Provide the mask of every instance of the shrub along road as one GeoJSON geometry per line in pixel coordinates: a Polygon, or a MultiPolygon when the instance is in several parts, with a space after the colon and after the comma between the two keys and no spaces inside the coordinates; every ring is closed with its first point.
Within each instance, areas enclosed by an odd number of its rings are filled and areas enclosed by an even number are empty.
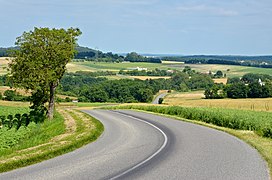
{"type": "Polygon", "coordinates": [[[255,180],[262,179],[269,179],[267,167],[265,162],[261,158],[257,151],[237,138],[223,132],[197,125],[178,121],[163,117],[145,113],[125,110],[119,111],[94,110],[90,111],[85,111],[101,121],[104,125],[105,129],[104,134],[95,142],[87,145],[75,151],[41,163],[9,172],[0,175],[0,179],[18,178],[19,179],[240,179],[250,179],[255,180]]]}

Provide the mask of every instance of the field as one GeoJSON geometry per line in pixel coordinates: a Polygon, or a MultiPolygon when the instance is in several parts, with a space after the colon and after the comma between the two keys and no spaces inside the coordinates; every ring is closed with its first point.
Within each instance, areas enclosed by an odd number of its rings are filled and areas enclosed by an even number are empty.
{"type": "Polygon", "coordinates": [[[114,63],[96,62],[72,62],[67,65],[68,72],[85,71],[118,71],[124,69],[122,70],[127,70],[131,68],[135,68],[138,67],[142,68],[146,68],[149,70],[153,70],[156,68],[163,69],[167,69],[168,67],[158,63],[128,63],[130,62],[122,63],[114,63]]]}
{"type": "Polygon", "coordinates": [[[143,80],[150,79],[161,79],[159,78],[165,79],[169,79],[172,77],[168,76],[128,76],[131,78],[143,80]]]}
{"type": "Polygon", "coordinates": [[[8,60],[7,62],[6,57],[0,57],[0,75],[6,74],[8,72],[4,69],[2,68],[6,68],[8,63],[8,60]]]}
{"type": "MultiPolygon", "coordinates": [[[[30,93],[25,91],[26,90],[20,89],[16,89],[16,91],[17,92],[21,95],[28,96],[30,95],[30,93]]],[[[0,93],[2,93],[3,95],[4,91],[9,90],[15,90],[15,89],[11,89],[10,87],[6,86],[0,86],[0,93]]]]}
{"type": "Polygon", "coordinates": [[[0,100],[0,106],[4,106],[7,107],[5,106],[14,107],[29,107],[30,103],[28,102],[20,102],[10,101],[6,101],[0,100]]]}
{"type": "Polygon", "coordinates": [[[116,63],[94,62],[73,62],[68,64],[67,67],[69,72],[74,72],[82,70],[83,71],[118,71],[122,69],[125,70],[132,68],[140,67],[142,68],[146,68],[149,70],[153,70],[157,68],[160,69],[165,69],[163,70],[172,69],[181,70],[186,66],[190,66],[192,69],[202,73],[207,73],[211,71],[215,73],[216,71],[220,70],[225,74],[227,74],[227,77],[240,77],[247,73],[255,73],[272,74],[272,68],[264,68],[248,67],[244,66],[224,65],[201,64],[187,64],[168,61],[163,61],[163,63],[162,64],[154,63],[132,63],[128,62],[124,63],[116,63]]]}
{"type": "Polygon", "coordinates": [[[0,105],[0,116],[3,115],[5,115],[6,116],[10,114],[14,115],[18,113],[22,114],[25,113],[29,112],[29,108],[27,107],[18,107],[14,106],[16,107],[8,106],[4,106],[0,105]]]}
{"type": "MultiPolygon", "coordinates": [[[[122,63],[117,63],[95,62],[72,62],[67,64],[67,68],[68,72],[85,71],[89,71],[93,72],[98,71],[114,71],[118,72],[120,70],[127,70],[131,68],[137,68],[135,67],[146,68],[149,70],[153,70],[157,68],[166,70],[170,69],[181,70],[186,66],[190,66],[194,70],[198,72],[205,73],[211,71],[215,73],[217,70],[221,70],[225,74],[227,74],[227,77],[240,77],[247,73],[255,73],[272,74],[272,68],[259,68],[242,66],[226,65],[201,64],[185,64],[180,62],[166,61],[162,61],[162,64],[156,63],[150,63],[140,62],[132,63],[128,62],[122,63]]],[[[0,75],[6,74],[8,72],[2,67],[7,67],[8,62],[5,57],[0,57],[0,75]]]]}
{"type": "Polygon", "coordinates": [[[178,93],[174,93],[167,95],[164,99],[163,103],[167,105],[174,105],[190,107],[216,107],[220,108],[237,109],[251,110],[258,111],[272,111],[272,98],[267,98],[249,99],[251,98],[245,99],[204,99],[204,96],[203,91],[194,91],[196,92],[178,93]]]}
{"type": "Polygon", "coordinates": [[[227,84],[227,78],[216,78],[218,79],[213,79],[215,83],[220,83],[227,84]]]}
{"type": "Polygon", "coordinates": [[[229,77],[240,77],[247,73],[257,73],[268,74],[272,74],[272,68],[260,68],[243,66],[225,65],[207,64],[172,64],[168,66],[175,69],[182,69],[186,66],[190,66],[192,69],[197,71],[198,72],[207,73],[210,71],[214,72],[214,73],[219,70],[220,70],[229,77]]]}

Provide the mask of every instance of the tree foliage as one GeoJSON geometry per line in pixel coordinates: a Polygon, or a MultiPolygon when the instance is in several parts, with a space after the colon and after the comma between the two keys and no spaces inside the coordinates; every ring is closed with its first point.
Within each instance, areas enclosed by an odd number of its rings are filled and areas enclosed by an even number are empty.
{"type": "Polygon", "coordinates": [[[17,39],[15,44],[20,48],[12,52],[12,60],[9,64],[10,75],[10,79],[12,83],[12,86],[17,87],[24,88],[32,91],[32,98],[33,108],[43,106],[45,102],[49,102],[49,106],[47,110],[47,114],[50,119],[53,119],[54,102],[55,90],[66,69],[66,64],[71,61],[75,53],[76,39],[81,33],[79,29],[70,28],[66,30],[64,29],[34,28],[34,31],[25,32],[19,37],[17,39]]]}

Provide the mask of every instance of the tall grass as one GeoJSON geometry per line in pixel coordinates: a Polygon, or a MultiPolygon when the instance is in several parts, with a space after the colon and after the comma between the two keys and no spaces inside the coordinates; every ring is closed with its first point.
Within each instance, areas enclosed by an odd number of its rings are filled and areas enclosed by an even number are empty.
{"type": "Polygon", "coordinates": [[[223,127],[240,130],[249,130],[254,131],[260,136],[272,138],[272,113],[266,112],[258,112],[246,110],[223,109],[217,108],[184,107],[176,106],[145,106],[127,105],[129,106],[124,106],[112,107],[118,109],[136,109],[153,112],[177,116],[183,118],[191,120],[201,121],[203,122],[212,124],[223,127]]]}
{"type": "Polygon", "coordinates": [[[31,110],[27,107],[18,107],[2,106],[0,104],[0,116],[5,115],[3,116],[11,115],[20,114],[27,113],[31,110]]]}
{"type": "Polygon", "coordinates": [[[46,160],[54,157],[71,151],[95,140],[101,135],[104,129],[102,123],[88,115],[74,110],[67,110],[61,111],[61,115],[57,114],[52,121],[46,121],[43,123],[37,125],[34,130],[27,134],[26,138],[17,145],[13,147],[0,152],[0,172],[8,171],[14,169],[46,160]],[[66,123],[66,127],[64,122],[69,121],[70,117],[75,124],[70,124],[72,129],[71,130],[66,123]]]}
{"type": "Polygon", "coordinates": [[[52,121],[48,121],[48,120],[43,123],[37,123],[39,124],[31,123],[31,125],[27,127],[22,126],[18,131],[17,131],[13,128],[9,130],[1,129],[0,132],[3,132],[0,145],[0,156],[2,156],[10,154],[15,152],[15,151],[32,147],[48,142],[51,138],[63,133],[64,133],[65,130],[64,119],[59,113],[56,113],[53,120],[52,121]]]}

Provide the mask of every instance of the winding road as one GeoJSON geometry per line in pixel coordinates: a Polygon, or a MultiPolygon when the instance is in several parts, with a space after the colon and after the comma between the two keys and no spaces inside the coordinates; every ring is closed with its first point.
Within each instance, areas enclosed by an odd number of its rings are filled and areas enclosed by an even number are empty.
{"type": "Polygon", "coordinates": [[[164,98],[167,94],[168,93],[162,93],[158,95],[152,102],[152,104],[159,104],[159,100],[160,98],[164,98]]]}
{"type": "Polygon", "coordinates": [[[139,179],[143,180],[177,179],[193,180],[205,179],[258,180],[264,180],[269,179],[266,163],[261,158],[257,151],[242,141],[226,133],[205,127],[146,113],[124,110],[115,111],[101,110],[86,110],[85,112],[100,120],[104,124],[105,130],[101,137],[96,141],[72,152],[37,164],[5,173],[0,174],[0,179],[63,179],[139,179]]]}

